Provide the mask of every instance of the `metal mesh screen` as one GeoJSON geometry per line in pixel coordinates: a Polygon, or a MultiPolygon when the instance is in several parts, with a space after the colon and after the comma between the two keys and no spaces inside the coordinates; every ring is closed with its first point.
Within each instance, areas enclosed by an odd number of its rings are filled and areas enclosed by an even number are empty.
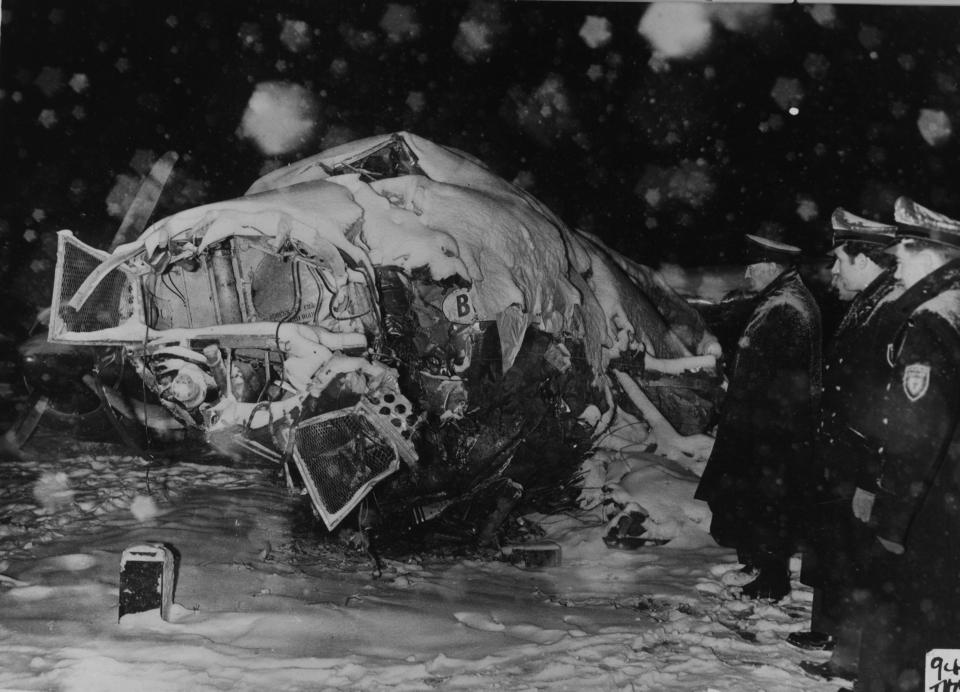
{"type": "Polygon", "coordinates": [[[106,254],[97,253],[70,235],[61,234],[52,314],[50,335],[52,340],[66,332],[86,333],[117,326],[133,314],[137,306],[134,284],[121,269],[116,269],[107,274],[91,294],[88,300],[77,311],[67,308],[67,304],[88,276],[99,266],[106,254]]]}
{"type": "Polygon", "coordinates": [[[399,460],[394,446],[379,428],[379,423],[374,421],[362,407],[339,411],[313,418],[299,425],[296,432],[294,458],[313,502],[328,528],[332,530],[362,499],[377,482],[397,469],[399,460]]]}

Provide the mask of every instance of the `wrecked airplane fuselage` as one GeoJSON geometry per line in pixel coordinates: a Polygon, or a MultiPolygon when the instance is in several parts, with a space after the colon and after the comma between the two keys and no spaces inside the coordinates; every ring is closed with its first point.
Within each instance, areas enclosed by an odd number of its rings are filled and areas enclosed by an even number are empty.
{"type": "Polygon", "coordinates": [[[304,487],[329,530],[350,515],[375,485],[381,526],[399,526],[451,515],[479,540],[491,540],[504,517],[521,498],[546,505],[576,496],[576,471],[593,438],[610,420],[619,401],[640,412],[651,430],[650,445],[667,455],[701,455],[719,381],[714,374],[718,345],[694,310],[675,295],[656,273],[617,254],[593,238],[570,230],[540,203],[469,157],[405,132],[354,142],[279,169],[257,181],[243,197],[181,211],[150,226],[138,239],[107,254],[86,246],[67,231],[61,231],[49,339],[54,342],[119,347],[143,386],[135,393],[95,383],[109,409],[163,438],[222,439],[284,466],[290,483],[304,487]]]}

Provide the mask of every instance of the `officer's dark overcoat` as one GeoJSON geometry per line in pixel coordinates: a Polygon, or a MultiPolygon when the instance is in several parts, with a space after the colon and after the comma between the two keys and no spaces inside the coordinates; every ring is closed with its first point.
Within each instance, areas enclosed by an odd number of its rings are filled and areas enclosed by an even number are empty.
{"type": "Polygon", "coordinates": [[[708,503],[713,514],[711,534],[719,544],[751,552],[768,551],[782,554],[794,551],[796,516],[802,505],[798,490],[810,482],[811,461],[821,370],[821,328],[819,308],[795,269],[785,271],[765,289],[739,341],[729,387],[722,409],[714,447],[695,495],[708,503]]]}
{"type": "Polygon", "coordinates": [[[804,511],[805,541],[801,579],[806,584],[845,593],[847,589],[859,585],[874,535],[871,529],[853,516],[851,502],[859,477],[859,469],[873,467],[874,450],[864,443],[863,431],[870,425],[878,402],[883,399],[889,368],[886,356],[884,339],[878,326],[884,312],[903,291],[890,269],[884,271],[854,298],[829,343],[824,356],[820,420],[815,441],[816,477],[820,485],[810,497],[810,506],[804,511]]]}
{"type": "Polygon", "coordinates": [[[960,434],[956,426],[960,412],[960,259],[937,270],[910,288],[895,304],[898,326],[888,344],[890,370],[882,406],[877,407],[869,437],[876,448],[881,467],[873,489],[877,494],[872,517],[878,536],[906,548],[902,555],[884,559],[885,569],[872,569],[873,594],[877,601],[873,622],[864,628],[859,673],[864,690],[918,689],[922,686],[925,651],[932,648],[960,648],[960,434]],[[916,687],[897,687],[910,679],[916,687]]]}

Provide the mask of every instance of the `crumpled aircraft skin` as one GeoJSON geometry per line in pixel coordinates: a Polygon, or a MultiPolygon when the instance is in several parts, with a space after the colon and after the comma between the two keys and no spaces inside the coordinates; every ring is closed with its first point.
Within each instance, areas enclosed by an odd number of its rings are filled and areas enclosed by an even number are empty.
{"type": "Polygon", "coordinates": [[[654,271],[616,253],[593,237],[567,228],[549,209],[469,156],[403,131],[350,143],[278,169],[257,180],[242,197],[185,210],[153,223],[140,237],[107,254],[85,246],[68,231],[61,232],[50,332],[51,342],[120,347],[150,401],[121,407],[122,386],[99,388],[114,414],[151,407],[152,419],[137,414],[138,423],[205,440],[227,436],[241,447],[282,465],[291,484],[306,486],[316,511],[331,530],[353,512],[375,486],[382,524],[414,511],[421,524],[450,514],[457,504],[471,506],[473,539],[491,540],[510,508],[537,495],[531,487],[567,491],[590,440],[609,420],[623,392],[642,411],[647,403],[641,380],[648,369],[680,378],[684,369],[714,367],[718,344],[695,312],[654,271]],[[621,369],[640,381],[638,388],[618,386],[621,369]],[[611,364],[618,367],[618,378],[606,377],[611,364]]]}

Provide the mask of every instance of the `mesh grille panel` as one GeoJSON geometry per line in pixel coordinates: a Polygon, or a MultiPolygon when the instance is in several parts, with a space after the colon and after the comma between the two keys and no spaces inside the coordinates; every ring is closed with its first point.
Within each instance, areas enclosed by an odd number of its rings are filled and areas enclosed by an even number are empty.
{"type": "MultiPolygon", "coordinates": [[[[127,277],[121,270],[114,270],[108,274],[92,293],[90,297],[77,313],[66,320],[66,327],[72,331],[86,332],[117,326],[121,321],[121,307],[126,300],[124,295],[129,293],[127,277]]],[[[96,258],[84,252],[72,244],[67,244],[65,248],[60,295],[61,304],[65,304],[74,294],[84,280],[100,263],[96,258]]]]}
{"type": "Polygon", "coordinates": [[[88,299],[78,311],[66,309],[67,304],[90,274],[100,265],[106,255],[83,244],[65,231],[59,237],[58,264],[54,294],[54,302],[50,334],[52,341],[65,332],[84,333],[118,326],[137,311],[137,303],[133,283],[121,269],[116,269],[108,273],[92,292],[88,299]]]}
{"type": "Polygon", "coordinates": [[[342,519],[369,491],[376,482],[396,469],[399,462],[394,447],[362,409],[356,408],[351,410],[322,415],[300,424],[296,432],[294,459],[317,509],[329,529],[334,528],[342,519]]]}

